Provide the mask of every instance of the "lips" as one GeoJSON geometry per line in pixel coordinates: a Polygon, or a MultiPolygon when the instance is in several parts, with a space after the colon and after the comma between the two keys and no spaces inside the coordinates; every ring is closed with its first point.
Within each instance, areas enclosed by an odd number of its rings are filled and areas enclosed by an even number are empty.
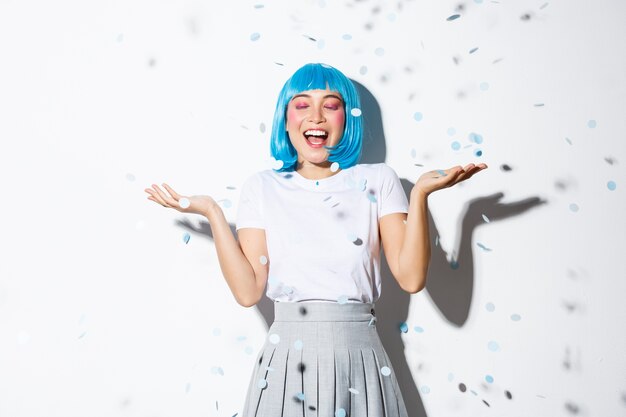
{"type": "Polygon", "coordinates": [[[318,148],[322,147],[326,141],[328,137],[328,133],[324,130],[320,129],[309,129],[303,134],[307,142],[311,147],[318,148]]]}

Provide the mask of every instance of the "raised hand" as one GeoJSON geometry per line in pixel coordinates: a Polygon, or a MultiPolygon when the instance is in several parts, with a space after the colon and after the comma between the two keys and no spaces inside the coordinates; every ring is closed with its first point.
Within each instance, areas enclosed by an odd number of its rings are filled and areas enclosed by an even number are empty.
{"type": "Polygon", "coordinates": [[[150,195],[147,199],[154,201],[162,206],[175,209],[180,212],[187,213],[193,213],[207,216],[210,209],[216,206],[219,206],[212,197],[205,195],[183,196],[177,193],[170,187],[167,184],[163,183],[163,187],[168,191],[170,195],[167,194],[159,188],[156,184],[152,184],[152,188],[148,188],[144,190],[150,195]],[[187,205],[185,199],[189,201],[187,205]]]}
{"type": "Polygon", "coordinates": [[[453,167],[445,170],[434,170],[422,174],[414,186],[414,190],[416,190],[422,194],[427,196],[433,192],[441,189],[450,187],[462,181],[469,179],[476,173],[487,168],[487,165],[483,163],[476,165],[470,163],[464,169],[460,166],[453,167]]]}

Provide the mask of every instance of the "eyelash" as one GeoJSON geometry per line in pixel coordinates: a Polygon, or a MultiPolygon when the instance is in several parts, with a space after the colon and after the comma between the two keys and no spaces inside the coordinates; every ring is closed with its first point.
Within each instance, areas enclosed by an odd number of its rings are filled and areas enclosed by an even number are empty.
{"type": "MultiPolygon", "coordinates": [[[[331,110],[338,110],[339,108],[339,106],[324,106],[324,108],[331,110]]],[[[308,105],[296,105],[296,107],[295,108],[299,110],[302,109],[304,109],[308,107],[308,105]]]]}

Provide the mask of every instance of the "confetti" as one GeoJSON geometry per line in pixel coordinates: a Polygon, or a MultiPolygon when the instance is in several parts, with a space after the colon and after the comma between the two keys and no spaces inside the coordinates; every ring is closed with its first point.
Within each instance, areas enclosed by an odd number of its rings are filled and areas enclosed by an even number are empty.
{"type": "Polygon", "coordinates": [[[353,388],[348,388],[349,391],[354,394],[359,394],[359,391],[357,389],[353,388]]]}
{"type": "Polygon", "coordinates": [[[571,203],[569,206],[570,211],[574,212],[578,212],[579,208],[579,206],[575,203],[571,203]]]}
{"type": "Polygon", "coordinates": [[[345,409],[341,408],[340,408],[335,411],[335,417],[346,417],[346,413],[345,409]]]}
{"type": "Polygon", "coordinates": [[[268,262],[268,260],[266,256],[262,255],[261,255],[259,259],[259,260],[262,265],[266,265],[268,262]]]}
{"type": "Polygon", "coordinates": [[[269,336],[269,341],[273,344],[278,344],[280,341],[280,336],[277,334],[274,333],[269,336]]]}
{"type": "Polygon", "coordinates": [[[357,117],[361,116],[362,112],[361,109],[357,108],[352,108],[350,112],[352,116],[357,117]]]}
{"type": "Polygon", "coordinates": [[[477,242],[477,246],[478,246],[485,251],[491,251],[493,250],[485,246],[479,242],[477,242]]]}
{"type": "Polygon", "coordinates": [[[264,123],[260,123],[259,128],[260,132],[263,133],[266,131],[266,127],[264,123]]]}
{"type": "Polygon", "coordinates": [[[424,331],[424,329],[420,326],[414,326],[414,331],[418,333],[423,333],[424,331]]]}
{"type": "Polygon", "coordinates": [[[460,16],[459,14],[455,14],[450,16],[445,20],[450,21],[451,21],[459,18],[460,16]]]}
{"type": "Polygon", "coordinates": [[[416,151],[413,147],[411,150],[411,157],[414,158],[416,157],[416,151]]]}
{"type": "Polygon", "coordinates": [[[451,127],[447,129],[447,134],[450,136],[452,136],[456,134],[456,129],[453,127],[451,127]]]}
{"type": "Polygon", "coordinates": [[[259,379],[257,386],[261,389],[265,389],[267,386],[267,381],[265,379],[261,378],[262,379],[259,379]]]}
{"type": "Polygon", "coordinates": [[[271,165],[273,169],[278,170],[282,168],[284,164],[284,161],[280,160],[278,160],[272,157],[271,160],[271,165]]]}
{"type": "Polygon", "coordinates": [[[494,352],[499,350],[500,348],[497,342],[493,341],[489,341],[491,342],[488,342],[488,348],[490,351],[494,351],[494,352]]]}
{"type": "Polygon", "coordinates": [[[471,132],[468,136],[469,141],[474,143],[479,144],[483,142],[483,136],[474,132],[471,132]]]}
{"type": "Polygon", "coordinates": [[[352,35],[348,34],[344,34],[343,36],[342,34],[342,39],[346,40],[350,40],[352,39],[352,35]]]}
{"type": "Polygon", "coordinates": [[[365,75],[366,74],[368,70],[367,66],[361,66],[359,70],[359,72],[361,75],[365,75]]]}
{"type": "Polygon", "coordinates": [[[370,193],[369,194],[368,192],[367,197],[370,201],[370,202],[375,203],[377,202],[377,199],[375,195],[370,193]]]}
{"type": "Polygon", "coordinates": [[[303,346],[303,344],[302,340],[299,340],[299,339],[294,342],[294,348],[297,350],[302,350],[303,346]]]}
{"type": "Polygon", "coordinates": [[[338,171],[339,167],[339,163],[335,162],[333,162],[330,167],[331,172],[334,172],[338,171]]]}
{"type": "Polygon", "coordinates": [[[457,141],[453,141],[451,144],[451,148],[454,150],[459,150],[461,146],[459,142],[457,141]]]}
{"type": "Polygon", "coordinates": [[[493,383],[494,379],[491,375],[487,375],[486,374],[485,379],[488,383],[493,383]]]}
{"type": "Polygon", "coordinates": [[[491,302],[487,302],[489,303],[486,303],[485,307],[487,311],[492,312],[495,310],[495,305],[491,302]]]}
{"type": "Polygon", "coordinates": [[[391,369],[389,367],[385,366],[383,366],[380,370],[382,375],[387,376],[389,376],[391,373],[391,369]]]}
{"type": "Polygon", "coordinates": [[[190,234],[188,233],[184,233],[183,236],[183,240],[185,244],[189,244],[188,243],[190,240],[190,234]]]}
{"type": "Polygon", "coordinates": [[[260,34],[257,32],[250,34],[250,40],[252,41],[256,41],[260,38],[260,34]]]}
{"type": "Polygon", "coordinates": [[[222,204],[224,208],[229,208],[233,205],[232,204],[231,200],[227,199],[222,199],[217,202],[222,204]]]}
{"type": "Polygon", "coordinates": [[[296,394],[296,398],[301,401],[304,401],[305,399],[305,394],[302,392],[300,392],[296,394]]]}
{"type": "Polygon", "coordinates": [[[383,56],[385,52],[384,48],[380,47],[379,47],[375,49],[374,53],[378,56],[383,56]]]}
{"type": "Polygon", "coordinates": [[[399,327],[401,332],[403,333],[407,333],[408,331],[408,326],[406,322],[402,322],[399,327]]]}
{"type": "Polygon", "coordinates": [[[420,391],[425,394],[426,394],[430,393],[430,389],[427,385],[423,385],[420,387],[420,391]]]}
{"type": "Polygon", "coordinates": [[[519,321],[521,320],[521,316],[518,314],[512,314],[510,317],[512,321],[519,321]]]}
{"type": "Polygon", "coordinates": [[[413,116],[414,120],[419,121],[421,121],[423,118],[423,116],[421,112],[415,112],[413,116]]]}
{"type": "Polygon", "coordinates": [[[184,209],[190,207],[190,200],[187,198],[184,197],[180,198],[178,202],[180,207],[184,209]]]}
{"type": "Polygon", "coordinates": [[[589,128],[594,128],[598,125],[597,124],[596,120],[590,119],[592,120],[589,120],[587,124],[589,128]]]}
{"type": "Polygon", "coordinates": [[[348,296],[346,295],[342,295],[337,298],[338,305],[339,304],[346,304],[348,300],[348,296]]]}
{"type": "Polygon", "coordinates": [[[473,48],[468,52],[471,54],[475,52],[480,48],[476,47],[474,48],[473,48]]]}
{"type": "Polygon", "coordinates": [[[611,180],[607,182],[607,188],[612,191],[616,189],[616,183],[613,181],[611,180]]]}
{"type": "Polygon", "coordinates": [[[367,179],[360,179],[358,185],[358,189],[361,191],[365,191],[367,182],[367,179]]]}
{"type": "Polygon", "coordinates": [[[479,86],[480,90],[485,91],[489,89],[489,84],[486,82],[482,82],[479,86]]]}
{"type": "Polygon", "coordinates": [[[491,222],[490,221],[488,217],[486,215],[482,214],[482,216],[483,220],[487,223],[491,222]]]}

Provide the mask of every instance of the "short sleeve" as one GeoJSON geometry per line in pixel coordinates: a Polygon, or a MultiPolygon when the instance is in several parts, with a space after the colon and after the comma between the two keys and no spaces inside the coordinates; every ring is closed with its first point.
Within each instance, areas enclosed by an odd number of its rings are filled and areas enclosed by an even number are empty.
{"type": "Polygon", "coordinates": [[[398,176],[392,168],[382,162],[379,173],[380,194],[379,194],[380,198],[378,204],[378,218],[390,213],[408,213],[408,200],[398,176]]]}
{"type": "Polygon", "coordinates": [[[237,210],[236,225],[236,230],[243,228],[256,228],[265,229],[265,225],[263,216],[262,193],[262,179],[258,173],[248,178],[244,183],[242,187],[237,210]]]}

